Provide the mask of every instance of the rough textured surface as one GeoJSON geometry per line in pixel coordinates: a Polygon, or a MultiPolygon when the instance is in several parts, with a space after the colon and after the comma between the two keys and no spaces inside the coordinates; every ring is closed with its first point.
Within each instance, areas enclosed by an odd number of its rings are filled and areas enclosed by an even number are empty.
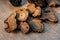
{"type": "Polygon", "coordinates": [[[11,13],[18,9],[20,7],[13,7],[9,2],[4,0],[0,0],[0,40],[60,40],[60,7],[56,9],[57,8],[53,8],[56,10],[52,10],[57,12],[56,15],[58,16],[59,20],[59,22],[55,24],[52,24],[44,23],[45,29],[44,33],[31,33],[26,35],[21,33],[22,32],[16,33],[8,33],[3,29],[5,28],[4,23],[4,19],[5,21],[6,17],[7,19],[10,14],[11,13]]]}
{"type": "Polygon", "coordinates": [[[17,28],[16,19],[15,20],[16,12],[15,14],[13,13],[3,22],[6,24],[6,28],[4,29],[8,32],[11,32],[15,30],[17,28]]]}

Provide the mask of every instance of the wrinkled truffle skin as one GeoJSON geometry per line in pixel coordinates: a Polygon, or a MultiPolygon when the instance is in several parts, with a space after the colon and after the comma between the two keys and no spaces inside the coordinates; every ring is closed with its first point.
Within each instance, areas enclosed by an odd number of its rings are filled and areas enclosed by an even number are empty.
{"type": "Polygon", "coordinates": [[[8,32],[13,32],[17,27],[15,16],[15,14],[13,12],[5,21],[6,28],[4,29],[8,32]]]}
{"type": "Polygon", "coordinates": [[[48,16],[47,20],[48,18],[48,21],[54,22],[58,22],[58,19],[56,15],[51,12],[50,12],[47,14],[51,16],[48,16]]]}
{"type": "Polygon", "coordinates": [[[28,10],[33,14],[34,11],[36,10],[35,5],[36,4],[30,3],[29,3],[27,7],[28,10]]]}
{"type": "Polygon", "coordinates": [[[41,8],[39,6],[35,7],[35,4],[32,3],[28,5],[27,8],[30,12],[30,15],[31,13],[33,17],[36,17],[41,15],[41,8]]]}
{"type": "Polygon", "coordinates": [[[50,10],[52,9],[48,8],[44,8],[42,11],[42,14],[41,19],[50,21],[51,22],[58,22],[58,19],[56,15],[53,13],[56,13],[50,10]]]}
{"type": "Polygon", "coordinates": [[[30,17],[31,21],[30,19],[28,22],[32,31],[36,32],[40,33],[38,32],[43,32],[44,29],[42,21],[36,18],[31,19],[30,17]]]}
{"type": "Polygon", "coordinates": [[[28,17],[28,11],[27,10],[23,8],[24,9],[19,9],[17,12],[18,16],[18,20],[21,21],[26,21],[28,17]]]}
{"type": "Polygon", "coordinates": [[[40,7],[36,7],[36,9],[32,15],[35,17],[42,15],[41,14],[41,8],[40,7]]]}
{"type": "Polygon", "coordinates": [[[29,31],[29,26],[27,22],[20,22],[20,27],[21,25],[20,29],[21,27],[21,32],[24,33],[28,33],[29,31]]]}

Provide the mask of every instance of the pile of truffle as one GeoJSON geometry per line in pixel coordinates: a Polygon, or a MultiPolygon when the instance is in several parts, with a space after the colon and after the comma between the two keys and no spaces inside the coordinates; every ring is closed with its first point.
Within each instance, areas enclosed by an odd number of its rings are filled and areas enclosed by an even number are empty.
{"type": "MultiPolygon", "coordinates": [[[[44,31],[44,27],[43,22],[47,22],[48,21],[53,23],[57,23],[58,21],[58,19],[56,15],[53,13],[56,13],[52,11],[51,7],[56,7],[60,6],[59,1],[60,0],[46,0],[48,1],[44,0],[28,0],[29,4],[28,3],[27,8],[21,8],[10,15],[4,22],[6,27],[5,30],[8,32],[13,32],[17,29],[21,29],[19,30],[23,33],[28,33],[30,31],[36,32],[40,33],[44,31]]],[[[16,1],[16,3],[14,2],[16,4],[18,3],[16,1]]],[[[19,3],[19,5],[20,5],[20,4],[19,3]]],[[[16,6],[18,5],[15,5],[16,6]]],[[[14,5],[14,4],[13,4],[13,5],[14,5]]]]}

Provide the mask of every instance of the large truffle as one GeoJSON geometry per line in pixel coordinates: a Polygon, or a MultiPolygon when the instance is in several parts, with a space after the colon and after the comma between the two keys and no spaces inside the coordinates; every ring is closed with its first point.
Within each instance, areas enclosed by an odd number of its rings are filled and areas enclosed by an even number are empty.
{"type": "Polygon", "coordinates": [[[17,14],[13,13],[5,20],[6,28],[4,29],[8,32],[13,32],[17,27],[15,16],[17,14]]]}

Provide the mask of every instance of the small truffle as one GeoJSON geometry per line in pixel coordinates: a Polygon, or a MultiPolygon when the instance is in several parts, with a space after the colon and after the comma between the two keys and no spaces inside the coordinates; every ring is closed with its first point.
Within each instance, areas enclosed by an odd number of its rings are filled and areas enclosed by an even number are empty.
{"type": "Polygon", "coordinates": [[[29,26],[27,22],[20,22],[21,30],[22,33],[28,33],[29,31],[29,26]]]}
{"type": "Polygon", "coordinates": [[[33,14],[34,17],[40,16],[41,14],[41,8],[40,7],[36,7],[36,9],[33,14]]]}

